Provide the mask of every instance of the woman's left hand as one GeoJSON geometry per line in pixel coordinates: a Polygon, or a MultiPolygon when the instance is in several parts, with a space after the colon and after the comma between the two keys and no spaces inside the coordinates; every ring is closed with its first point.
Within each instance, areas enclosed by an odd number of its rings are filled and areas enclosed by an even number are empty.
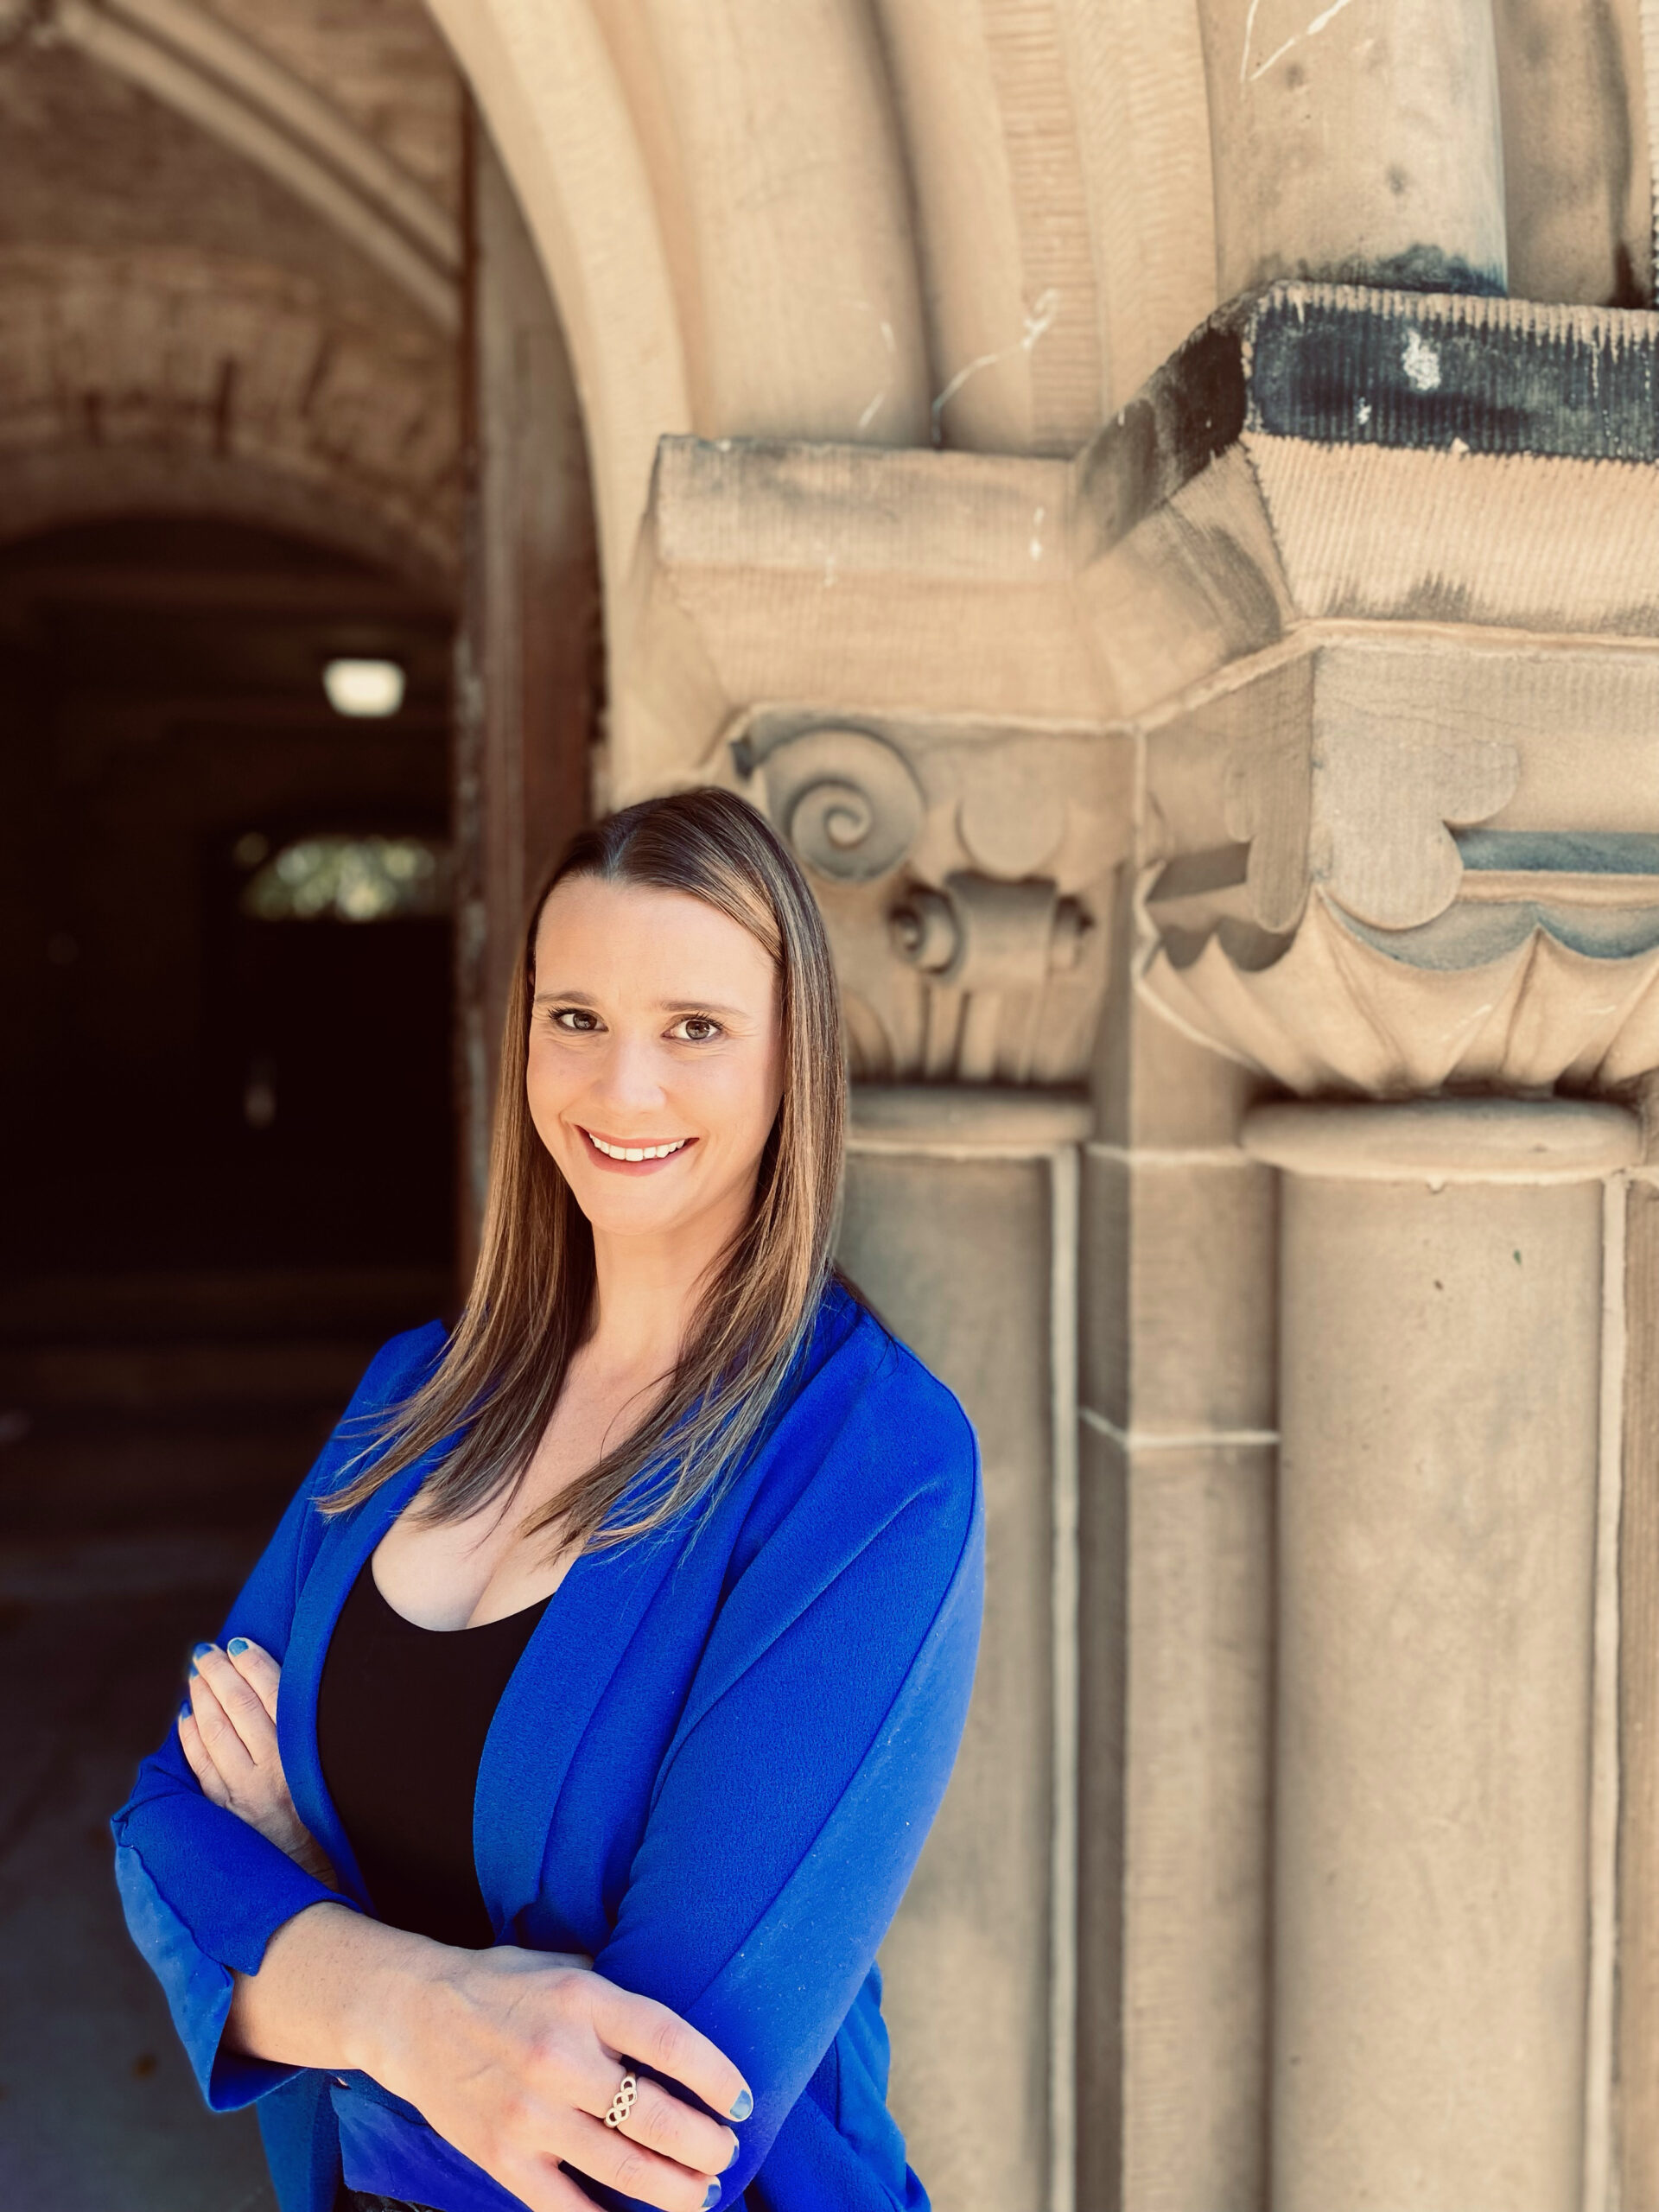
{"type": "Polygon", "coordinates": [[[200,1645],[194,1655],[189,1684],[190,1708],[177,1723],[181,1748],[207,1799],[232,1812],[331,1888],[339,1886],[335,1872],[321,1847],[300,1820],[288,1788],[277,1745],[276,1719],[281,1670],[274,1659],[257,1645],[240,1637],[232,1638],[223,1652],[215,1645],[200,1645]]]}

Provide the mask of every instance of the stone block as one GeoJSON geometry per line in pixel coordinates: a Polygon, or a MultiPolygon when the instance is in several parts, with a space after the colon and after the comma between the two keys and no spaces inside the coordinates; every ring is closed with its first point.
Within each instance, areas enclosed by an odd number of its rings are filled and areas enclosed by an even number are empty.
{"type": "Polygon", "coordinates": [[[1080,1900],[1080,2143],[1081,2203],[1133,2212],[1265,2212],[1267,2199],[1268,1994],[1274,1453],[1268,1446],[1153,1447],[1133,1454],[1086,1424],[1083,1461],[1084,1867],[1090,1892],[1080,1900]]]}
{"type": "Polygon", "coordinates": [[[1049,2127],[1051,1824],[1052,1803],[1052,1481],[1050,1169],[1046,1160],[952,1159],[920,1151],[853,1155],[840,1246],[842,1261],[888,1324],[960,1395],[980,1438],[987,1505],[987,1602],[978,1670],[963,1745],[943,1808],[882,1953],[894,2058],[892,2100],[916,2167],[937,2202],[956,2212],[991,2212],[1046,2203],[1049,2127]]]}
{"type": "Polygon", "coordinates": [[[1077,1916],[1077,2202],[1095,2212],[1123,2212],[1124,2046],[1124,1848],[1128,1607],[1128,1493],[1122,1452],[1097,1429],[1084,1422],[1079,1433],[1079,1832],[1077,1916]]]}
{"type": "Polygon", "coordinates": [[[1275,1194],[1272,1173],[1242,1155],[1125,1154],[1092,1145],[1084,1169],[1080,1352],[1083,1401],[1119,1427],[1142,1436],[1271,1427],[1274,1401],[1275,1194]]]}
{"type": "MultiPolygon", "coordinates": [[[[1127,959],[1102,1015],[1095,1063],[1100,1137],[1116,1145],[1185,1148],[1233,1144],[1243,1112],[1267,1084],[1261,1073],[1178,1027],[1129,985],[1127,959]]],[[[1126,916],[1116,927],[1117,942],[1126,948],[1132,944],[1133,929],[1126,916]]]]}
{"type": "Polygon", "coordinates": [[[1653,2061],[1659,2048],[1659,1726],[1656,1726],[1652,1686],[1659,1675],[1659,1185],[1649,1172],[1631,1181],[1628,1194],[1625,1292],[1627,1301],[1620,1565],[1619,1959],[1617,2003],[1615,2073],[1619,2097],[1618,2166],[1622,2203],[1631,2208],[1659,2200],[1659,2077],[1653,2061]]]}
{"type": "Polygon", "coordinates": [[[1129,1428],[1135,1320],[1132,1264],[1134,1179],[1128,1157],[1103,1145],[1087,1147],[1083,1165],[1079,1266],[1079,1389],[1081,1403],[1122,1431],[1129,1428]]]}

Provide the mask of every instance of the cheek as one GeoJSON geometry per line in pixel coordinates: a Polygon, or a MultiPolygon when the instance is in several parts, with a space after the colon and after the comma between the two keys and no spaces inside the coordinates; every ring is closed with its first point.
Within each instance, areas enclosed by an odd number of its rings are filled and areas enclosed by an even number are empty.
{"type": "Polygon", "coordinates": [[[569,1092],[569,1075],[561,1053],[533,1043],[527,1057],[525,1073],[525,1095],[531,1119],[550,1150],[556,1150],[561,1132],[560,1113],[569,1092]]]}
{"type": "Polygon", "coordinates": [[[718,1106],[720,1129],[734,1155],[741,1156],[747,1168],[756,1163],[771,1132],[781,1096],[781,1083],[769,1061],[752,1061],[741,1071],[726,1071],[718,1106]]]}

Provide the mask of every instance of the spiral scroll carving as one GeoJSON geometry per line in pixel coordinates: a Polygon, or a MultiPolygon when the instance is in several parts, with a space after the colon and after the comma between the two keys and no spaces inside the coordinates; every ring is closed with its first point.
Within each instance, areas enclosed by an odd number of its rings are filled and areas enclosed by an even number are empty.
{"type": "Polygon", "coordinates": [[[909,850],[923,822],[924,798],[915,776],[897,748],[862,730],[819,728],[782,741],[768,751],[760,765],[770,812],[808,867],[830,880],[850,883],[873,880],[895,868],[909,850]]]}

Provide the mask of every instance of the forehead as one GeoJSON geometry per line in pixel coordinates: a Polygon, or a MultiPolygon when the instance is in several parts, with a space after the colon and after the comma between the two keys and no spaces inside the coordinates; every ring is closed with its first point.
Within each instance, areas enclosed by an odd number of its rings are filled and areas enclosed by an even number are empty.
{"type": "Polygon", "coordinates": [[[775,980],[774,963],[750,931],[702,900],[680,891],[575,876],[558,884],[544,906],[537,931],[535,954],[537,988],[601,990],[626,995],[714,995],[715,988],[765,997],[775,980]]]}

